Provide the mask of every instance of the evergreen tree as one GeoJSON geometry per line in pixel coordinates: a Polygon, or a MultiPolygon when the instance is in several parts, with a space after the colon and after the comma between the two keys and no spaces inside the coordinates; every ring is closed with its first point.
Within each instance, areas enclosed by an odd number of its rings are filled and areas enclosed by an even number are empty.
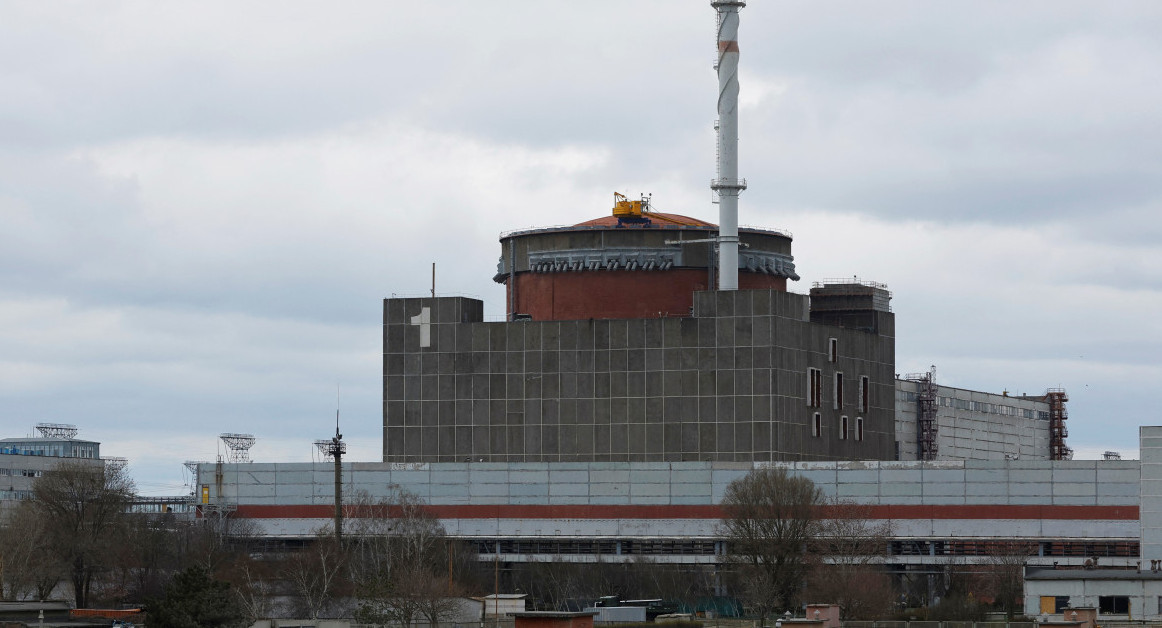
{"type": "Polygon", "coordinates": [[[147,605],[148,623],[151,628],[243,628],[250,623],[229,584],[212,578],[203,566],[193,566],[179,573],[166,588],[164,597],[147,605]]]}

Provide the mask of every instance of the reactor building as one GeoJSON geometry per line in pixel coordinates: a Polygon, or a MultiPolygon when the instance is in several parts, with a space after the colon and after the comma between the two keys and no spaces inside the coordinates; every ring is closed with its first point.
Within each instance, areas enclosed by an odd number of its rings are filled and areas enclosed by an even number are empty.
{"type": "Polygon", "coordinates": [[[739,461],[893,459],[895,442],[894,320],[885,286],[871,283],[820,283],[809,296],[786,292],[786,281],[796,279],[789,234],[761,229],[741,229],[737,267],[740,290],[715,291],[717,225],[681,216],[649,212],[648,199],[633,202],[618,198],[611,215],[572,226],[507,233],[501,237],[502,256],[495,280],[507,285],[508,321],[484,322],[481,301],[459,297],[385,299],[384,304],[384,462],[739,461]]]}

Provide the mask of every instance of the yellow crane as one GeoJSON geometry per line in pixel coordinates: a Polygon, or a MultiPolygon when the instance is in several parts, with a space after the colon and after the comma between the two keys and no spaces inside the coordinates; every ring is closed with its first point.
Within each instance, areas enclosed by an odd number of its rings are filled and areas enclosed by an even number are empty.
{"type": "Polygon", "coordinates": [[[614,191],[614,199],[613,216],[618,218],[619,222],[623,220],[632,222],[657,220],[663,222],[683,226],[700,226],[698,222],[669,215],[651,212],[650,205],[650,197],[642,195],[641,200],[630,201],[627,196],[614,191]]]}

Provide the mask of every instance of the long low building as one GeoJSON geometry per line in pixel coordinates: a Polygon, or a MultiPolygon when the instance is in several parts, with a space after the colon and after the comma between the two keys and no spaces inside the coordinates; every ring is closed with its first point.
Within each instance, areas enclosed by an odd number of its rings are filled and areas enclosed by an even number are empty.
{"type": "MultiPolygon", "coordinates": [[[[828,497],[865,506],[866,517],[892,523],[892,538],[889,561],[902,567],[986,558],[1000,543],[1036,544],[1038,554],[1030,564],[1079,565],[1097,555],[1108,565],[1133,566],[1139,555],[1140,464],[1136,461],[1003,461],[734,463],[718,462],[623,463],[348,463],[343,466],[344,491],[367,494],[374,500],[389,497],[397,487],[418,495],[441,521],[450,536],[472,542],[489,560],[522,561],[568,556],[573,560],[605,560],[643,556],[674,562],[714,562],[724,551],[718,528],[722,514],[719,505],[728,484],[756,467],[777,466],[814,481],[828,497]]],[[[198,466],[204,508],[251,519],[271,538],[306,538],[330,522],[335,494],[332,463],[209,464],[198,466]]]]}

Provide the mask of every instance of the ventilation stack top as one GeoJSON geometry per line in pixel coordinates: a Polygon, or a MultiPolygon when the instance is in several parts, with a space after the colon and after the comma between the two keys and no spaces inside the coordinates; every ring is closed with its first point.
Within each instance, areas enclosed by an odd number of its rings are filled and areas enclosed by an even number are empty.
{"type": "Polygon", "coordinates": [[[738,196],[746,186],[746,181],[738,177],[738,100],[739,92],[738,73],[739,51],[738,40],[739,10],[747,4],[741,0],[715,0],[710,3],[717,13],[717,45],[718,55],[715,67],[718,79],[717,121],[717,177],[712,179],[710,187],[718,195],[719,213],[719,231],[718,235],[719,263],[718,289],[732,291],[738,289],[738,254],[739,244],[738,221],[738,196]]]}

